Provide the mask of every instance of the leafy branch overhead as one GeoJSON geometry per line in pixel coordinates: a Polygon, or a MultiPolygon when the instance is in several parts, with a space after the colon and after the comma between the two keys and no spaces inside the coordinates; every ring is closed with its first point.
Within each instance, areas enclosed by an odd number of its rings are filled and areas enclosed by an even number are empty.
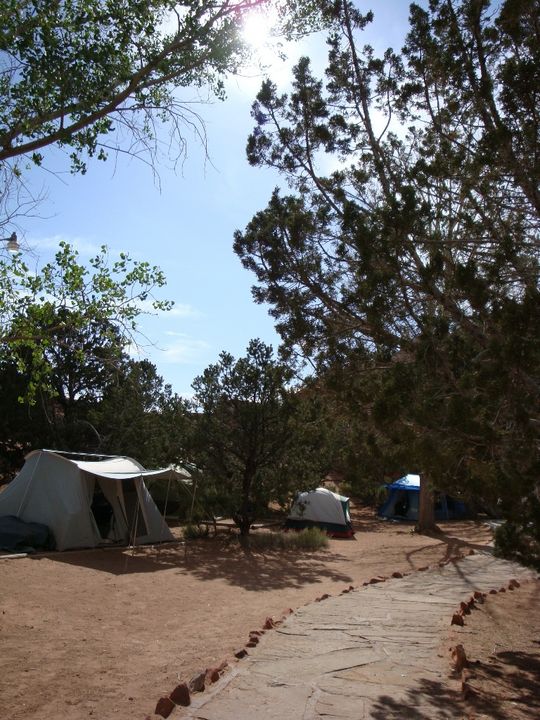
{"type": "Polygon", "coordinates": [[[224,0],[220,2],[183,0],[81,0],[58,3],[45,0],[6,0],[0,13],[0,94],[3,100],[0,112],[0,162],[24,155],[38,165],[43,161],[42,149],[54,143],[69,149],[73,171],[86,171],[85,154],[105,159],[107,150],[101,144],[104,137],[114,134],[120,144],[125,133],[131,138],[126,144],[134,152],[132,141],[144,147],[156,140],[155,122],[169,122],[180,140],[180,124],[193,122],[194,117],[189,98],[180,94],[181,89],[204,87],[219,97],[223,95],[223,80],[225,75],[236,70],[246,52],[238,31],[243,13],[259,4],[261,0],[224,0]]]}
{"type": "Polygon", "coordinates": [[[21,370],[32,368],[34,375],[29,390],[30,398],[38,386],[46,381],[49,366],[46,360],[46,350],[61,340],[63,331],[69,343],[73,333],[95,326],[109,326],[112,333],[111,341],[120,348],[134,342],[140,316],[146,312],[165,311],[171,309],[172,302],[155,298],[153,293],[165,285],[165,277],[160,269],[145,262],[132,261],[126,253],[111,263],[105,247],[90,261],[90,267],[79,264],[77,252],[62,242],[53,262],[45,264],[38,273],[31,273],[21,257],[0,261],[0,348],[2,359],[11,358],[17,362],[21,370]]]}

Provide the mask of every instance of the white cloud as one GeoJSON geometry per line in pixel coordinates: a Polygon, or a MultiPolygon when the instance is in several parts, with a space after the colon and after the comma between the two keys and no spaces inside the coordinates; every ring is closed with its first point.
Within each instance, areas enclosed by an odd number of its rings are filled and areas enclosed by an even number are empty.
{"type": "Polygon", "coordinates": [[[186,303],[175,303],[171,310],[160,311],[153,308],[153,299],[147,299],[146,301],[137,301],[137,307],[142,313],[156,316],[170,318],[170,317],[179,318],[201,318],[203,314],[191,305],[186,303]]]}
{"type": "Polygon", "coordinates": [[[128,353],[135,359],[147,358],[158,365],[199,365],[205,363],[208,352],[212,347],[208,342],[191,337],[186,334],[167,330],[165,334],[167,340],[161,343],[149,345],[133,344],[128,348],[128,353]]]}
{"type": "MultiPolygon", "coordinates": [[[[76,250],[81,256],[90,257],[94,256],[100,252],[102,244],[91,241],[86,238],[78,236],[72,237],[60,234],[34,240],[30,240],[29,243],[31,250],[38,254],[42,251],[58,250],[61,242],[66,242],[76,250]]],[[[118,253],[109,249],[110,255],[117,255],[118,253]]]]}
{"type": "Polygon", "coordinates": [[[167,344],[163,351],[159,352],[156,359],[161,363],[174,364],[197,364],[203,361],[211,346],[208,342],[190,337],[186,335],[183,336],[179,334],[173,342],[167,344]]]}
{"type": "Polygon", "coordinates": [[[201,317],[201,312],[192,307],[190,304],[180,303],[175,303],[172,309],[166,313],[168,316],[181,317],[185,318],[190,317],[201,317]]]}

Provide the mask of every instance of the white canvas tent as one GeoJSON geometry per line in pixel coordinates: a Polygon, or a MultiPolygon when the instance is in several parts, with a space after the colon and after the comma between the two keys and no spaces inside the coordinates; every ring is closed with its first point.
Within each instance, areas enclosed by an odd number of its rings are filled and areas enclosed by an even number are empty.
{"type": "Polygon", "coordinates": [[[0,495],[0,516],[15,516],[24,521],[46,524],[55,536],[57,550],[95,547],[102,544],[141,544],[172,540],[172,535],[146,487],[144,479],[178,480],[178,473],[172,468],[148,471],[132,458],[117,456],[93,456],[46,450],[37,450],[29,453],[20,472],[0,495]]]}

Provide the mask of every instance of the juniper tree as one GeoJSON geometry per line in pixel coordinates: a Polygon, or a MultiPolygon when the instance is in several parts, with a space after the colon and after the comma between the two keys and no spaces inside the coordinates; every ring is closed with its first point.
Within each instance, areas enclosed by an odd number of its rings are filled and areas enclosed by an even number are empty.
{"type": "Polygon", "coordinates": [[[242,535],[247,535],[253,522],[267,512],[268,505],[271,501],[284,505],[292,492],[315,486],[322,476],[324,462],[319,451],[323,433],[317,408],[296,394],[290,386],[292,375],[291,366],[274,359],[272,347],[258,340],[251,340],[244,357],[237,359],[225,352],[221,353],[218,362],[208,367],[193,383],[195,407],[192,459],[201,471],[206,495],[219,499],[223,512],[230,512],[242,535]]]}
{"type": "Polygon", "coordinates": [[[533,490],[538,468],[538,367],[539,123],[538,118],[540,50],[537,0],[508,0],[493,6],[486,0],[431,0],[427,9],[411,4],[409,32],[401,53],[389,49],[379,58],[370,46],[362,47],[362,31],[374,16],[361,14],[352,2],[340,0],[322,5],[325,19],[332,24],[325,81],[314,77],[308,57],[296,64],[291,94],[280,94],[270,80],[264,83],[252,109],[256,125],[246,147],[251,164],[277,168],[291,186],[290,194],[275,190],[266,209],[256,214],[244,232],[236,232],[235,249],[245,266],[256,274],[255,300],[269,303],[285,345],[315,360],[320,368],[360,356],[366,369],[376,368],[382,379],[369,421],[397,434],[406,447],[410,465],[436,482],[502,499],[508,514],[521,513],[521,498],[533,490]],[[338,169],[324,173],[329,164],[338,169]]]}

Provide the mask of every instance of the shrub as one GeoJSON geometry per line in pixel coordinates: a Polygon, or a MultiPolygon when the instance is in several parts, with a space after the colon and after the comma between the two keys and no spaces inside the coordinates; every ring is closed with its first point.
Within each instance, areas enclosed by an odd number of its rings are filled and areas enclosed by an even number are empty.
{"type": "Polygon", "coordinates": [[[535,568],[540,571],[540,534],[537,527],[532,522],[526,523],[522,523],[508,520],[496,529],[494,538],[495,544],[495,552],[497,556],[516,561],[535,568]]]}
{"type": "Polygon", "coordinates": [[[202,538],[207,537],[209,533],[209,530],[207,526],[204,526],[192,524],[187,524],[183,530],[183,538],[186,540],[196,540],[202,538]]]}
{"type": "Polygon", "coordinates": [[[309,550],[316,550],[328,547],[328,535],[322,530],[316,527],[312,527],[303,530],[297,533],[288,534],[291,540],[291,545],[293,548],[309,550]]]}
{"type": "Polygon", "coordinates": [[[297,532],[273,532],[253,533],[241,540],[251,549],[257,551],[280,550],[304,550],[313,551],[328,547],[328,537],[325,532],[315,527],[297,532]]]}

